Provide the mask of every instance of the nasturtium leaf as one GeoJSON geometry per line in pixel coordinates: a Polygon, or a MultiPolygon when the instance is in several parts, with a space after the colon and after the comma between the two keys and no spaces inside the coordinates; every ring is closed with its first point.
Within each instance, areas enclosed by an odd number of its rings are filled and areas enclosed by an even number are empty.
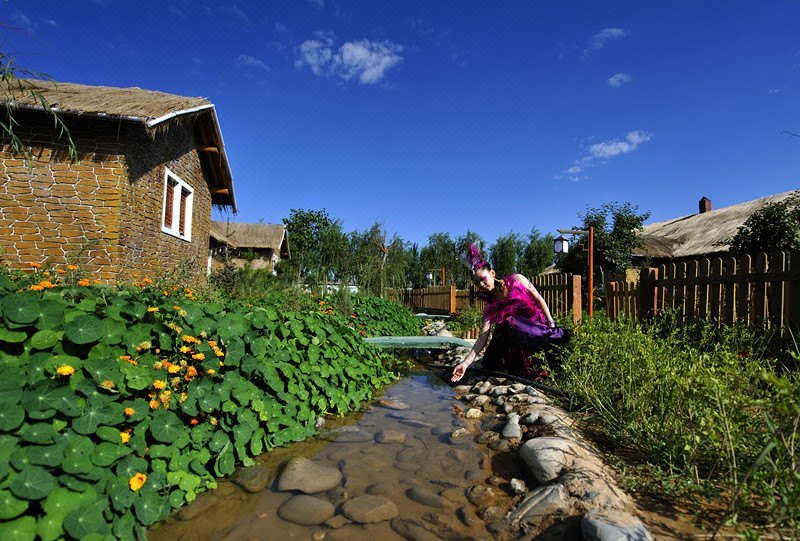
{"type": "Polygon", "coordinates": [[[119,382],[122,376],[119,364],[119,360],[110,358],[94,358],[89,360],[84,364],[84,368],[98,384],[107,381],[111,381],[115,383],[119,382]]]}
{"type": "Polygon", "coordinates": [[[60,340],[64,332],[45,329],[37,332],[31,337],[30,342],[31,346],[36,349],[45,350],[52,348],[60,340]]]}
{"type": "Polygon", "coordinates": [[[223,476],[232,474],[235,469],[235,460],[232,445],[227,445],[218,455],[214,465],[214,471],[217,476],[223,476]]]}
{"type": "Polygon", "coordinates": [[[72,342],[79,345],[91,343],[99,340],[103,335],[103,327],[100,320],[93,315],[80,315],[65,325],[65,337],[72,342]]]}
{"type": "Polygon", "coordinates": [[[88,297],[83,299],[77,304],[76,309],[89,313],[94,312],[97,307],[97,300],[90,297],[88,297]]]}
{"type": "Polygon", "coordinates": [[[134,455],[129,455],[118,463],[115,469],[117,475],[126,479],[129,479],[137,473],[146,473],[148,470],[148,463],[143,459],[134,455]]]}
{"type": "Polygon", "coordinates": [[[171,493],[170,493],[168,501],[170,506],[174,509],[179,507],[183,505],[185,501],[185,497],[186,493],[185,491],[178,489],[180,490],[175,490],[171,493]]]}
{"type": "Polygon", "coordinates": [[[51,423],[35,423],[33,424],[26,424],[19,432],[19,434],[24,441],[31,443],[39,444],[52,443],[55,432],[51,423]]]}
{"type": "Polygon", "coordinates": [[[36,533],[41,541],[55,541],[64,537],[63,526],[63,520],[66,514],[46,514],[37,520],[37,524],[36,533]]]}
{"type": "Polygon", "coordinates": [[[42,507],[46,514],[57,514],[64,515],[80,506],[83,499],[74,492],[62,487],[57,487],[49,494],[42,504],[42,507]]]}
{"type": "Polygon", "coordinates": [[[108,491],[111,503],[114,509],[119,512],[123,512],[130,508],[137,496],[136,492],[132,491],[130,488],[128,479],[124,479],[118,478],[109,485],[108,491]]]}
{"type": "Polygon", "coordinates": [[[9,490],[3,489],[0,492],[0,520],[8,520],[16,517],[23,513],[28,507],[29,503],[27,500],[15,497],[9,490]]]}
{"type": "Polygon", "coordinates": [[[104,467],[110,466],[121,457],[131,453],[130,449],[121,445],[108,442],[102,442],[96,447],[94,452],[91,457],[91,461],[95,466],[104,467]]]}
{"type": "Polygon", "coordinates": [[[31,500],[38,500],[47,496],[54,487],[54,479],[52,475],[43,468],[36,466],[29,465],[22,469],[12,482],[9,487],[14,495],[20,498],[31,500]]]}
{"type": "Polygon", "coordinates": [[[25,341],[27,337],[27,333],[23,331],[14,331],[10,330],[3,326],[0,326],[0,340],[9,343],[19,343],[25,341]]]}
{"type": "Polygon", "coordinates": [[[34,517],[26,516],[9,522],[0,522],[0,538],[4,541],[33,541],[36,537],[36,521],[34,517]]]}
{"type": "Polygon", "coordinates": [[[28,292],[22,292],[4,296],[2,302],[2,310],[3,314],[8,321],[19,324],[28,324],[34,322],[39,315],[40,309],[39,304],[39,300],[35,294],[28,292]]]}
{"type": "Polygon", "coordinates": [[[67,474],[63,474],[58,477],[58,482],[65,487],[69,488],[72,492],[83,492],[87,490],[92,487],[92,484],[86,481],[77,478],[77,477],[67,474]]]}
{"type": "Polygon", "coordinates": [[[71,536],[77,539],[82,539],[91,534],[101,532],[107,527],[106,522],[103,516],[102,509],[97,503],[87,503],[67,514],[64,520],[63,526],[66,532],[71,536]]]}
{"type": "Polygon", "coordinates": [[[228,436],[222,431],[219,430],[214,433],[208,446],[211,451],[217,453],[221,452],[225,448],[230,446],[230,440],[228,436]]]}
{"type": "Polygon", "coordinates": [[[134,532],[135,531],[136,523],[135,519],[132,513],[126,513],[124,514],[115,516],[112,526],[112,531],[115,537],[122,540],[131,540],[136,539],[134,532]]]}
{"type": "Polygon", "coordinates": [[[63,442],[52,445],[42,446],[34,446],[26,447],[31,464],[45,466],[55,467],[60,466],[64,458],[64,450],[65,444],[63,442]]]}
{"type": "Polygon", "coordinates": [[[82,476],[89,473],[93,470],[94,466],[89,456],[73,452],[67,452],[62,463],[62,469],[69,474],[82,476]]]}
{"type": "Polygon", "coordinates": [[[0,431],[9,432],[15,429],[21,425],[25,417],[25,411],[21,406],[17,405],[12,406],[4,405],[0,410],[0,431]]]}
{"type": "Polygon", "coordinates": [[[140,497],[135,501],[134,506],[135,515],[140,522],[145,525],[150,525],[159,520],[165,510],[166,500],[154,491],[145,491],[140,493],[140,497]]]}
{"type": "Polygon", "coordinates": [[[153,379],[151,370],[149,367],[142,364],[134,365],[127,363],[123,363],[119,368],[124,377],[125,384],[129,389],[136,390],[142,390],[146,388],[151,384],[153,379]]]}
{"type": "Polygon", "coordinates": [[[175,413],[165,410],[158,410],[153,416],[150,426],[150,432],[156,440],[165,443],[172,443],[180,434],[188,429],[180,420],[175,413]]]}
{"type": "Polygon", "coordinates": [[[100,424],[106,424],[114,422],[114,416],[107,404],[102,401],[97,399],[91,399],[87,402],[85,410],[80,417],[75,418],[72,422],[72,427],[77,433],[85,435],[94,434],[100,424]]]}
{"type": "Polygon", "coordinates": [[[35,325],[37,329],[55,329],[63,324],[64,312],[65,305],[62,300],[44,299],[38,302],[38,311],[35,325]]]}
{"type": "Polygon", "coordinates": [[[106,442],[109,442],[114,444],[118,444],[121,442],[121,438],[119,429],[113,427],[105,426],[98,426],[96,433],[97,437],[98,437],[106,442]]]}

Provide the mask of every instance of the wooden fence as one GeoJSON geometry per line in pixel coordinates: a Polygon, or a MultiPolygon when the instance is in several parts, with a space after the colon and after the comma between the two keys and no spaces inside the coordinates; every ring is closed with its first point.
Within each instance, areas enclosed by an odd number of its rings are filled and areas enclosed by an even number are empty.
{"type": "MultiPolygon", "coordinates": [[[[486,302],[480,299],[475,288],[459,290],[452,285],[418,289],[395,289],[387,291],[387,297],[415,310],[431,314],[452,315],[468,307],[475,307],[482,311],[486,302]]],[[[579,275],[557,274],[533,277],[532,282],[547,303],[551,313],[554,317],[572,312],[573,320],[577,322],[580,318],[581,310],[581,279],[579,275]]]]}
{"type": "Polygon", "coordinates": [[[800,251],[742,256],[738,258],[704,258],[641,270],[639,282],[609,282],[606,286],[607,312],[612,319],[624,315],[637,319],[667,310],[674,310],[686,321],[709,318],[724,324],[738,322],[785,332],[790,328],[796,331],[800,326],[800,251]]]}

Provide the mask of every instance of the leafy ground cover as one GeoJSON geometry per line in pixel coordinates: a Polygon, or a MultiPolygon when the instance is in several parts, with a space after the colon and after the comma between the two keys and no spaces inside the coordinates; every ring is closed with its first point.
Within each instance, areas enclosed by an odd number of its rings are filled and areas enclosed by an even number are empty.
{"type": "Polygon", "coordinates": [[[739,529],[752,539],[768,531],[797,536],[800,525],[800,472],[796,449],[800,432],[800,381],[795,370],[799,352],[792,348],[776,358],[762,335],[743,328],[720,328],[708,321],[684,327],[668,316],[644,326],[625,321],[611,322],[602,314],[574,329],[574,336],[554,374],[556,384],[570,395],[569,408],[584,413],[585,424],[609,450],[627,459],[619,462],[634,486],[658,497],[713,498],[723,501],[722,519],[731,525],[746,521],[739,529]]]}
{"type": "Polygon", "coordinates": [[[9,540],[44,539],[143,539],[144,529],[216,484],[215,477],[231,474],[237,464],[252,465],[256,456],[272,447],[311,436],[318,414],[348,412],[393,378],[385,355],[362,342],[362,335],[419,329],[411,313],[380,300],[354,299],[354,313],[340,315],[328,302],[305,295],[274,296],[257,305],[231,299],[199,299],[192,289],[145,279],[128,286],[113,287],[92,284],[72,266],[27,274],[0,273],[0,539],[9,540]]]}

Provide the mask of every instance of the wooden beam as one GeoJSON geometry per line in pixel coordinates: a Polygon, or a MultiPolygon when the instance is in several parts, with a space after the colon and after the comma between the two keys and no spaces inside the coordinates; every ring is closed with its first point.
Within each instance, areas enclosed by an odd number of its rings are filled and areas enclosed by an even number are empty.
{"type": "Polygon", "coordinates": [[[198,148],[200,152],[204,152],[218,154],[219,152],[219,148],[214,146],[202,146],[198,148]]]}
{"type": "Polygon", "coordinates": [[[229,189],[216,189],[211,191],[212,195],[229,195],[229,189]]]}

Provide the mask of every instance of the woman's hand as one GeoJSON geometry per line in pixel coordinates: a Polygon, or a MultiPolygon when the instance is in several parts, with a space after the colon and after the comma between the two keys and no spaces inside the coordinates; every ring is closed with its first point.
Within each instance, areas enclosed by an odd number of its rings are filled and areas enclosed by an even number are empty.
{"type": "Polygon", "coordinates": [[[555,328],[556,326],[554,320],[550,319],[548,322],[549,327],[551,328],[555,328]]]}
{"type": "Polygon", "coordinates": [[[460,380],[464,375],[467,368],[471,363],[465,361],[455,366],[451,378],[451,382],[456,382],[460,380]]]}

